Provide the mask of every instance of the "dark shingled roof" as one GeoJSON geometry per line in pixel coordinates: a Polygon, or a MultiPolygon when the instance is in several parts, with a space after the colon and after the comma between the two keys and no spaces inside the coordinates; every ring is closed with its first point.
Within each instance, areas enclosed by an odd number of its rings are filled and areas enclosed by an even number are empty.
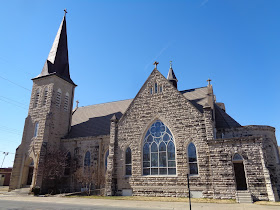
{"type": "Polygon", "coordinates": [[[170,67],[167,77],[167,80],[174,80],[178,82],[178,81],[173,70],[171,66],[170,67]]]}
{"type": "Polygon", "coordinates": [[[65,138],[75,138],[80,137],[93,136],[108,135],[110,132],[110,122],[111,118],[115,115],[119,119],[126,110],[133,99],[128,99],[130,100],[125,100],[113,102],[94,105],[82,107],[77,108],[72,117],[71,129],[69,133],[65,138]]]}
{"type": "MultiPolygon", "coordinates": [[[[123,114],[131,103],[133,99],[125,100],[119,101],[100,104],[82,107],[80,107],[73,113],[72,120],[71,129],[69,133],[65,138],[74,138],[91,136],[110,135],[110,126],[111,118],[115,115],[119,120],[123,114]]],[[[206,86],[201,88],[192,89],[180,91],[202,114],[203,112],[203,106],[208,102],[207,97],[208,91],[206,86]]],[[[239,127],[240,125],[226,113],[222,109],[215,105],[216,120],[217,124],[217,128],[222,128],[239,127]]]]}
{"type": "Polygon", "coordinates": [[[241,125],[237,122],[224,111],[221,108],[215,104],[214,106],[215,110],[216,126],[217,129],[221,129],[237,127],[241,127],[241,125]]]}
{"type": "Polygon", "coordinates": [[[207,87],[202,87],[200,88],[190,89],[188,90],[180,91],[201,113],[203,112],[203,106],[207,103],[208,103],[207,97],[208,93],[208,91],[207,87]]]}
{"type": "Polygon", "coordinates": [[[48,57],[41,72],[37,77],[33,78],[33,80],[38,78],[47,76],[52,75],[56,75],[65,80],[75,85],[73,81],[71,80],[69,70],[68,49],[67,39],[66,22],[66,17],[64,14],[64,16],[58,31],[51,49],[48,57]]]}

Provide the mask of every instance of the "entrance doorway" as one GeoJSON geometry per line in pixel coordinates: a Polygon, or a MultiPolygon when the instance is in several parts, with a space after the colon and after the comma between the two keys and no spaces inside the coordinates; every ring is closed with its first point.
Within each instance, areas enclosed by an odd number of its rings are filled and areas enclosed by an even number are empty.
{"type": "Polygon", "coordinates": [[[26,185],[31,185],[32,183],[33,174],[34,168],[34,164],[33,159],[30,165],[29,164],[28,174],[27,181],[26,185]]]}
{"type": "Polygon", "coordinates": [[[234,171],[235,175],[236,186],[237,190],[247,190],[247,183],[245,173],[244,167],[243,160],[242,156],[238,154],[235,154],[233,158],[234,171]]]}

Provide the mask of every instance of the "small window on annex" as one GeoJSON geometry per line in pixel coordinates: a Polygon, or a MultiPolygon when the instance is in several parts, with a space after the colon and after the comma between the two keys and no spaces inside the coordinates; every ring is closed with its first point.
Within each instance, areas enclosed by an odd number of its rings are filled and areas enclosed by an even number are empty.
{"type": "Polygon", "coordinates": [[[130,176],[128,175],[132,175],[132,171],[131,156],[131,149],[129,147],[126,149],[125,156],[125,175],[130,176]]]}
{"type": "Polygon", "coordinates": [[[35,125],[34,131],[34,135],[32,136],[37,137],[38,134],[39,122],[36,122],[35,125]]]}
{"type": "Polygon", "coordinates": [[[108,159],[109,153],[109,149],[108,149],[105,154],[105,173],[107,171],[108,159]]]}
{"type": "Polygon", "coordinates": [[[90,159],[90,153],[91,152],[87,151],[84,158],[84,167],[89,167],[90,165],[91,160],[90,159]]]}
{"type": "Polygon", "coordinates": [[[71,166],[70,168],[71,164],[71,154],[69,151],[66,156],[65,162],[65,166],[64,175],[70,175],[70,170],[71,166]]]}
{"type": "Polygon", "coordinates": [[[175,144],[174,139],[170,131],[166,125],[159,120],[158,120],[152,124],[152,125],[148,130],[145,136],[143,146],[143,175],[176,175],[176,167],[175,148],[175,144]]]}
{"type": "Polygon", "coordinates": [[[192,175],[196,175],[198,174],[197,157],[196,148],[194,144],[192,143],[191,142],[188,146],[188,153],[189,169],[189,174],[192,175]]]}

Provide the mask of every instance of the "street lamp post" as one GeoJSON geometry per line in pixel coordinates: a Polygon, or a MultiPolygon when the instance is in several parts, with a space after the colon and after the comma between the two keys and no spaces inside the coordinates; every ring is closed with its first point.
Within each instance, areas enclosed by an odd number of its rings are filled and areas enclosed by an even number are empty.
{"type": "Polygon", "coordinates": [[[187,181],[188,187],[189,201],[189,209],[191,210],[191,196],[190,191],[189,178],[189,174],[187,174],[187,181]]]}

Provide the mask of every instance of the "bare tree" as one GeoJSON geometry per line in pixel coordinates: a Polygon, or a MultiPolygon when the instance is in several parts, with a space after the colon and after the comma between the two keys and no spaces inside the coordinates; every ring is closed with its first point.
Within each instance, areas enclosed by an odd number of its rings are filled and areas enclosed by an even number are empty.
{"type": "Polygon", "coordinates": [[[47,180],[48,185],[49,193],[55,194],[59,188],[60,188],[63,181],[66,166],[67,168],[69,164],[67,161],[67,152],[66,152],[59,150],[51,150],[53,151],[48,151],[46,155],[44,167],[44,179],[47,180]]]}
{"type": "Polygon", "coordinates": [[[85,166],[87,167],[82,167],[78,168],[74,174],[75,177],[77,181],[84,189],[88,196],[89,195],[91,194],[91,189],[92,187],[95,183],[97,177],[96,176],[94,172],[94,171],[93,167],[89,166],[85,166]]]}

